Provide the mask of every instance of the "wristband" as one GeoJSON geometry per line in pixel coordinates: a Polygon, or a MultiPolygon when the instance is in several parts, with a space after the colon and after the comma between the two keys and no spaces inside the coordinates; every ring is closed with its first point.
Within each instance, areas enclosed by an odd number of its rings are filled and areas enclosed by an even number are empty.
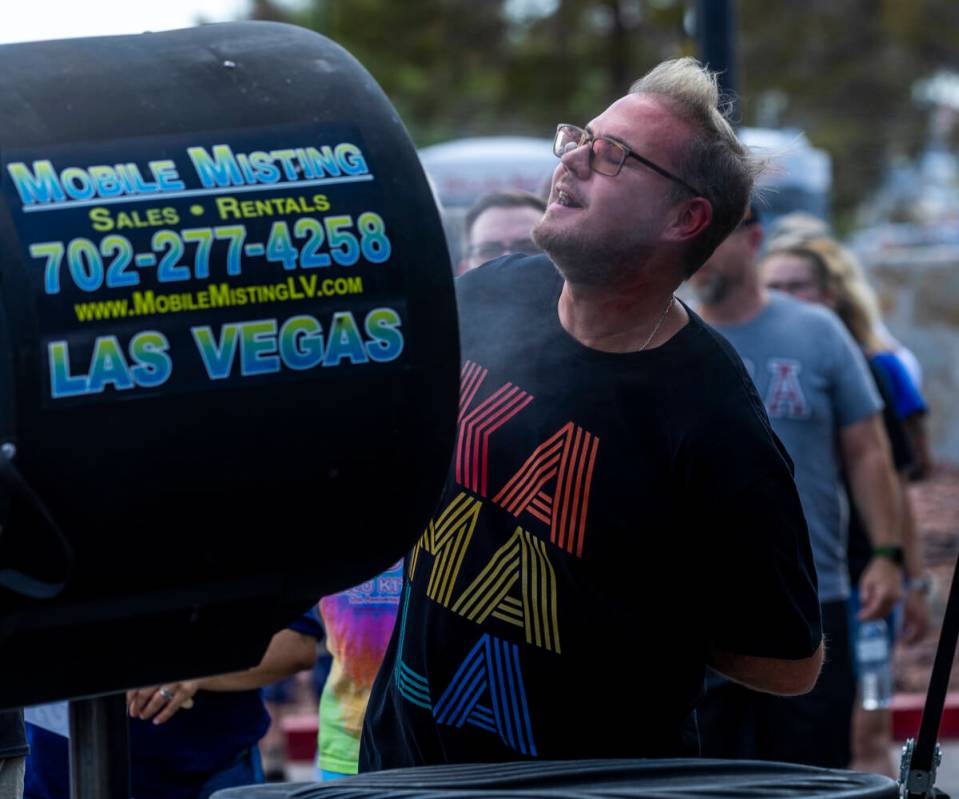
{"type": "Polygon", "coordinates": [[[904,563],[903,547],[895,545],[887,545],[885,546],[877,546],[873,547],[873,557],[884,557],[892,561],[897,565],[902,567],[904,563]]]}
{"type": "Polygon", "coordinates": [[[906,589],[910,591],[915,591],[921,595],[927,596],[931,593],[932,587],[932,581],[929,575],[923,575],[923,576],[906,580],[906,589]]]}

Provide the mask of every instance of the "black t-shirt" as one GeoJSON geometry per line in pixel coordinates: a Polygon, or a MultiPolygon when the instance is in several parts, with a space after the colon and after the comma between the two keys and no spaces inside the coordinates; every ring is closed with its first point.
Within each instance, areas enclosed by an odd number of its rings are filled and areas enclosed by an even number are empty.
{"type": "Polygon", "coordinates": [[[0,760],[7,758],[22,756],[27,754],[28,748],[24,726],[22,710],[0,711],[0,760]]]}
{"type": "Polygon", "coordinates": [[[585,348],[563,330],[556,312],[562,281],[546,256],[513,256],[474,270],[458,282],[463,361],[459,429],[448,482],[433,518],[406,562],[404,595],[391,642],[368,705],[360,758],[361,770],[456,762],[603,757],[674,756],[697,752],[692,712],[701,692],[707,652],[713,646],[739,654],[799,659],[813,654],[821,638],[812,553],[789,462],[739,358],[724,340],[691,313],[691,322],[665,345],[642,353],[611,354],[585,348]]]}

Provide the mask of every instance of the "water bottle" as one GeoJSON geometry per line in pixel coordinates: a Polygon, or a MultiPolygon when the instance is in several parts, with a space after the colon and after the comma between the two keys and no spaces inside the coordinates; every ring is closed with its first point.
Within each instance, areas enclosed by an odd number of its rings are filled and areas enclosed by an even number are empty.
{"type": "Polygon", "coordinates": [[[860,698],[862,706],[865,710],[876,710],[890,707],[892,696],[892,679],[890,657],[890,649],[887,623],[883,620],[860,622],[856,647],[859,675],[860,698]]]}

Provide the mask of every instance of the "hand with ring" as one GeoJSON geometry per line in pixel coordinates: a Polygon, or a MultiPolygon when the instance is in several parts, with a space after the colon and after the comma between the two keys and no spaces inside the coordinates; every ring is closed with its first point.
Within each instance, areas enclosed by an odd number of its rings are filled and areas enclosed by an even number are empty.
{"type": "Polygon", "coordinates": [[[161,724],[168,720],[180,709],[189,709],[193,707],[193,697],[198,689],[198,684],[194,681],[182,681],[127,691],[128,710],[130,717],[145,720],[152,720],[155,725],[161,724]]]}

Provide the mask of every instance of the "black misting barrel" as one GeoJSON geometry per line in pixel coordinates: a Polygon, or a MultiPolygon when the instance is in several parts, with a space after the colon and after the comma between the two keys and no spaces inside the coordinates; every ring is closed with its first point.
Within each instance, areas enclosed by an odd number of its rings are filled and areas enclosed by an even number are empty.
{"type": "Polygon", "coordinates": [[[886,776],[773,762],[696,759],[595,759],[562,761],[529,761],[479,764],[458,764],[389,770],[311,784],[282,784],[236,787],[217,792],[216,799],[410,799],[567,799],[742,799],[747,796],[768,799],[897,799],[899,786],[886,776]]]}
{"type": "Polygon", "coordinates": [[[330,40],[295,26],[241,22],[158,34],[0,45],[0,478],[7,507],[0,542],[0,708],[248,667],[257,661],[270,634],[321,596],[363,581],[396,561],[420,534],[445,476],[455,423],[459,347],[450,267],[438,212],[413,146],[388,99],[356,60],[330,40]]]}

